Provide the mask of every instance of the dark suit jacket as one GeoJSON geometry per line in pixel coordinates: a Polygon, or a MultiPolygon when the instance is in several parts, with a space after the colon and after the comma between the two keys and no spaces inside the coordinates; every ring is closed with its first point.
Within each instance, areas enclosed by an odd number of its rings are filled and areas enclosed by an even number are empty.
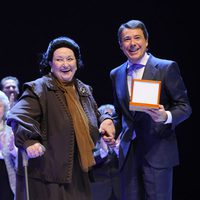
{"type": "Polygon", "coordinates": [[[112,81],[114,94],[114,103],[119,116],[118,121],[121,119],[123,136],[121,143],[121,149],[119,161],[121,169],[127,156],[133,156],[134,152],[129,151],[130,143],[131,143],[133,130],[136,132],[136,137],[140,147],[141,155],[151,166],[158,168],[172,167],[179,164],[179,160],[177,142],[175,132],[175,127],[180,123],[188,118],[192,112],[188,98],[187,91],[181,76],[177,62],[157,58],[150,54],[150,56],[146,65],[142,79],[153,80],[161,80],[161,97],[160,102],[165,108],[165,110],[169,110],[172,115],[172,123],[168,124],[154,122],[149,115],[143,112],[134,112],[129,110],[129,99],[130,101],[127,84],[126,62],[111,71],[110,76],[112,81]]]}

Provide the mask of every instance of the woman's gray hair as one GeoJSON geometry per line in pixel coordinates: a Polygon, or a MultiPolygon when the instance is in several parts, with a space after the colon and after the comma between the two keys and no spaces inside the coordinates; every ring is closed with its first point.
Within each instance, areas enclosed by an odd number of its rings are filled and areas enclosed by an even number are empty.
{"type": "Polygon", "coordinates": [[[10,108],[10,105],[9,100],[5,93],[1,91],[0,92],[0,102],[3,104],[4,108],[4,114],[3,118],[5,121],[8,112],[10,108]]]}

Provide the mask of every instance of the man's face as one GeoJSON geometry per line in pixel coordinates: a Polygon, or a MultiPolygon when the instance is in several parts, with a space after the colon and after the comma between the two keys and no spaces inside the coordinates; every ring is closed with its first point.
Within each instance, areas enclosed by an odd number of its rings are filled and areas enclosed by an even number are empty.
{"type": "Polygon", "coordinates": [[[14,96],[15,101],[16,100],[19,93],[19,89],[17,84],[14,80],[10,79],[9,79],[4,82],[2,90],[3,90],[3,92],[8,96],[9,100],[12,93],[14,96]]]}
{"type": "Polygon", "coordinates": [[[145,53],[147,49],[148,44],[148,40],[146,39],[145,38],[143,32],[140,28],[132,29],[125,28],[122,32],[121,34],[121,38],[120,47],[124,54],[126,55],[130,62],[135,63],[137,63],[138,60],[142,58],[145,53]]]}

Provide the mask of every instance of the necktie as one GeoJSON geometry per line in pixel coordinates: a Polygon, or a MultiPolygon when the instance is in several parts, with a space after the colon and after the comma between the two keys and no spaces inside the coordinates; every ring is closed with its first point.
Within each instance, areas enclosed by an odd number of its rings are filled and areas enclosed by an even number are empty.
{"type": "Polygon", "coordinates": [[[131,64],[133,65],[129,66],[128,71],[128,75],[131,76],[132,76],[133,72],[134,71],[135,71],[144,67],[144,65],[140,64],[131,64]]]}
{"type": "Polygon", "coordinates": [[[129,66],[127,70],[127,77],[128,85],[129,95],[131,95],[132,81],[133,78],[139,78],[136,76],[137,74],[133,72],[135,72],[139,69],[143,68],[145,66],[141,64],[133,64],[129,66]]]}

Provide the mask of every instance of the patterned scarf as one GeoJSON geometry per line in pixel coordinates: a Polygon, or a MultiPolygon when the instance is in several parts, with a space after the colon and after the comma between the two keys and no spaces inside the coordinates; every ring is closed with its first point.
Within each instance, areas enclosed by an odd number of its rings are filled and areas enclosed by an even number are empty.
{"type": "Polygon", "coordinates": [[[77,141],[79,156],[79,160],[81,167],[84,172],[88,172],[89,168],[93,166],[95,162],[93,155],[94,144],[91,138],[89,131],[88,119],[82,107],[75,89],[74,83],[65,84],[55,79],[57,85],[64,93],[67,103],[72,119],[75,132],[76,141],[77,141]]]}

